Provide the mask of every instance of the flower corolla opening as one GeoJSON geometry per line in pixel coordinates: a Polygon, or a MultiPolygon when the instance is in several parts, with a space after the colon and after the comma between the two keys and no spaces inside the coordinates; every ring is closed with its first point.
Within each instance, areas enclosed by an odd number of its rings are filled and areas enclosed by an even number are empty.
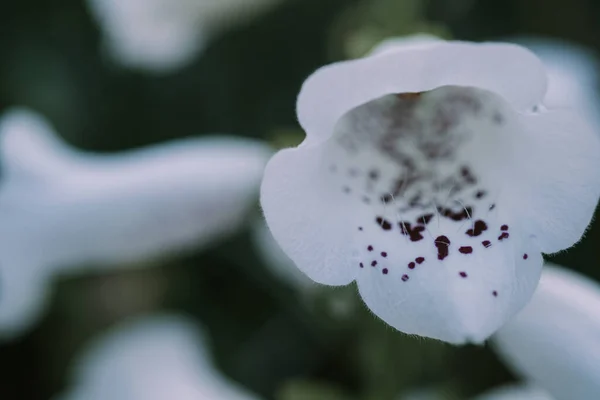
{"type": "Polygon", "coordinates": [[[297,107],[299,120],[308,135],[300,147],[279,151],[267,165],[261,189],[261,201],[267,223],[280,246],[304,273],[317,282],[339,286],[355,281],[368,308],[398,330],[460,344],[467,342],[481,343],[528,303],[540,277],[543,253],[551,253],[569,247],[579,240],[590,220],[600,194],[600,143],[590,128],[575,115],[565,111],[551,111],[541,108],[546,87],[544,67],[528,50],[512,44],[433,41],[390,48],[363,59],[334,64],[317,70],[303,85],[297,107]]]}

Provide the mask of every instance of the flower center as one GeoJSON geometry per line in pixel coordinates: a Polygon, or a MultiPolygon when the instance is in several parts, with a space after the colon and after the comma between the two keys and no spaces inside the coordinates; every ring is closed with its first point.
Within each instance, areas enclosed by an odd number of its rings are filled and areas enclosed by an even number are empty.
{"type": "MultiPolygon", "coordinates": [[[[507,204],[512,201],[503,200],[503,189],[513,167],[507,157],[514,153],[510,149],[519,141],[512,140],[518,130],[509,108],[494,94],[475,88],[447,86],[429,92],[388,95],[355,108],[338,121],[334,135],[326,145],[330,187],[339,192],[340,202],[353,208],[355,228],[358,234],[389,233],[395,232],[409,243],[427,242],[428,251],[425,247],[418,259],[433,251],[441,262],[453,254],[468,256],[510,239],[509,222],[498,211],[498,203],[507,204]]],[[[365,243],[366,253],[394,251],[388,239],[388,245],[370,250],[376,243],[365,243]]],[[[372,265],[371,261],[360,258],[364,265],[372,265]]],[[[462,271],[459,276],[466,278],[467,274],[462,271]]],[[[415,266],[419,261],[410,260],[415,266]]]]}

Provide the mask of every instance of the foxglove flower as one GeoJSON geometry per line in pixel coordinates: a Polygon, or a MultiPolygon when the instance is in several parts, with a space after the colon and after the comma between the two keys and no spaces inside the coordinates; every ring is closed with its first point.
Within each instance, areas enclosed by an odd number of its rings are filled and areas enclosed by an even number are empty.
{"type": "Polygon", "coordinates": [[[73,378],[73,388],[66,394],[58,398],[61,400],[251,400],[257,398],[219,372],[213,364],[209,349],[198,329],[185,318],[173,315],[147,317],[126,323],[101,337],[92,343],[76,363],[73,378]]]}
{"type": "Polygon", "coordinates": [[[308,136],[299,147],[279,151],[267,165],[260,194],[265,217],[274,237],[300,270],[317,282],[329,285],[345,285],[355,281],[366,305],[378,316],[398,330],[459,344],[467,342],[481,343],[527,304],[538,282],[542,263],[541,253],[553,253],[571,246],[579,240],[591,218],[600,193],[600,147],[598,137],[576,114],[563,110],[547,110],[543,105],[547,77],[540,61],[526,49],[512,44],[432,41],[413,43],[357,60],[334,64],[318,70],[304,83],[297,104],[298,119],[308,136]]]}
{"type": "Polygon", "coordinates": [[[512,320],[503,327],[492,339],[496,349],[506,363],[522,376],[539,387],[544,389],[557,400],[589,400],[597,398],[600,390],[600,284],[572,271],[554,266],[545,266],[538,288],[530,303],[512,320]]]}
{"type": "Polygon", "coordinates": [[[0,228],[2,232],[0,243],[0,337],[19,333],[37,318],[45,303],[48,281],[52,275],[78,272],[82,266],[103,268],[138,262],[193,248],[201,248],[238,230],[256,200],[264,166],[271,153],[268,147],[257,141],[231,137],[186,139],[112,155],[100,155],[80,152],[62,143],[43,118],[25,109],[15,109],[5,113],[0,119],[0,158],[2,174],[2,187],[0,191],[0,228]]]}
{"type": "Polygon", "coordinates": [[[187,65],[201,52],[213,36],[228,26],[248,19],[275,4],[281,0],[104,0],[88,0],[90,10],[100,24],[105,34],[105,45],[110,55],[118,62],[127,67],[159,73],[167,73],[187,65]]]}

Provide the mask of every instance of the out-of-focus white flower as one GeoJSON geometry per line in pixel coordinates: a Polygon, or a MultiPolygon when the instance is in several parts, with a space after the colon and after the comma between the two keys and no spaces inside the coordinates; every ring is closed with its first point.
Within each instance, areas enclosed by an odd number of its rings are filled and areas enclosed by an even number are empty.
{"type": "Polygon", "coordinates": [[[186,139],[112,155],[89,154],[77,151],[59,140],[45,120],[31,111],[15,109],[6,112],[0,119],[0,159],[2,174],[0,192],[0,269],[1,283],[0,314],[0,336],[15,334],[32,324],[44,306],[48,280],[53,273],[68,273],[83,265],[104,267],[143,261],[178,251],[201,247],[236,231],[243,223],[256,198],[264,166],[271,153],[270,149],[259,141],[230,137],[186,139]]]}
{"type": "Polygon", "coordinates": [[[313,280],[327,285],[345,285],[355,280],[364,301],[374,313],[398,330],[459,344],[467,342],[481,343],[528,303],[541,275],[542,253],[552,253],[571,246],[579,240],[593,214],[600,192],[600,142],[586,123],[572,112],[542,108],[547,79],[542,63],[529,51],[514,44],[433,41],[407,44],[366,58],[334,64],[320,69],[305,81],[297,103],[298,118],[308,136],[299,147],[280,151],[268,163],[261,189],[261,202],[269,228],[286,254],[313,280]]]}
{"type": "Polygon", "coordinates": [[[505,39],[525,46],[535,53],[543,62],[548,73],[549,81],[548,91],[544,103],[549,108],[575,108],[594,125],[596,130],[600,135],[600,82],[599,78],[600,64],[593,51],[580,45],[561,40],[536,37],[514,37],[505,39]]]}
{"type": "MultiPolygon", "coordinates": [[[[491,390],[472,398],[472,400],[553,400],[548,394],[541,390],[527,385],[517,384],[512,384],[499,387],[491,390]]],[[[460,398],[455,395],[443,392],[438,388],[432,387],[418,389],[408,392],[398,398],[398,400],[457,400],[460,398]]]]}
{"type": "Polygon", "coordinates": [[[171,315],[152,316],[129,322],[112,330],[92,343],[82,356],[74,365],[73,387],[67,394],[60,396],[60,400],[247,400],[258,399],[237,384],[223,376],[213,365],[209,349],[198,329],[183,317],[171,315]]]}
{"type": "Polygon", "coordinates": [[[156,72],[169,72],[182,67],[191,62],[204,48],[214,35],[230,26],[244,21],[253,17],[282,0],[88,0],[90,10],[100,24],[105,36],[105,44],[110,55],[122,65],[133,68],[156,72]]]}
{"type": "Polygon", "coordinates": [[[547,393],[539,389],[524,385],[508,385],[494,389],[476,397],[472,400],[554,400],[547,393]]]}
{"type": "Polygon", "coordinates": [[[298,269],[290,258],[286,254],[275,240],[269,229],[262,218],[256,220],[253,225],[253,233],[252,237],[256,248],[261,258],[274,275],[291,286],[300,290],[310,289],[317,285],[298,269]]]}
{"type": "Polygon", "coordinates": [[[505,362],[517,372],[537,386],[546,390],[557,400],[589,400],[598,398],[600,391],[600,284],[572,271],[554,266],[545,266],[538,288],[530,303],[512,320],[503,327],[493,338],[496,349],[505,362]]]}

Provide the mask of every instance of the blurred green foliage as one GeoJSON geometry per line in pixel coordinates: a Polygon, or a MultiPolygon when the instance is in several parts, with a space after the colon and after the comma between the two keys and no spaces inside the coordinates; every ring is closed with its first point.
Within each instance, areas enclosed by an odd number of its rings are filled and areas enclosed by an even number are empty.
{"type": "MultiPolygon", "coordinates": [[[[300,142],[302,136],[295,120],[295,97],[304,79],[316,68],[332,61],[363,55],[368,48],[386,36],[425,31],[464,39],[477,40],[519,33],[559,36],[600,49],[600,3],[590,0],[494,0],[478,2],[474,0],[288,0],[268,14],[218,37],[192,65],[170,76],[154,77],[116,68],[105,61],[99,50],[100,33],[81,0],[50,2],[25,0],[5,3],[0,14],[0,106],[26,105],[46,115],[66,139],[78,147],[99,151],[114,151],[186,136],[218,132],[265,138],[280,147],[300,142]]],[[[0,345],[0,399],[46,399],[67,385],[68,364],[88,339],[127,316],[159,309],[188,313],[204,325],[212,338],[219,368],[268,399],[289,400],[330,399],[386,400],[413,386],[437,384],[449,392],[470,395],[512,378],[487,347],[458,348],[398,333],[370,314],[361,303],[355,288],[320,288],[308,299],[273,276],[258,258],[247,231],[236,237],[208,251],[158,263],[155,267],[97,276],[84,276],[59,282],[49,313],[35,330],[12,343],[0,345]],[[339,303],[345,311],[340,316],[339,303]]],[[[555,257],[555,261],[600,279],[598,264],[600,230],[597,222],[579,246],[555,257]]]]}

